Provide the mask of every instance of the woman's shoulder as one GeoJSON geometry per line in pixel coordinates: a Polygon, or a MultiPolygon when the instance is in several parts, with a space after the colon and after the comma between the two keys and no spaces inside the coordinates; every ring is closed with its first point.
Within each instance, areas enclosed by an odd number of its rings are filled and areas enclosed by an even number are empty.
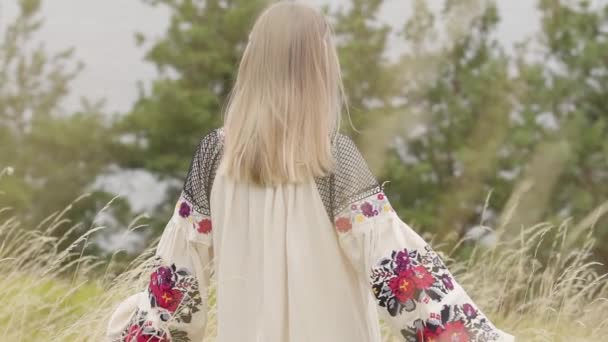
{"type": "Polygon", "coordinates": [[[335,138],[333,142],[334,146],[334,153],[339,169],[345,170],[349,170],[356,169],[367,166],[365,161],[354,140],[347,135],[342,133],[337,133],[335,138]]]}
{"type": "Polygon", "coordinates": [[[356,146],[353,140],[347,135],[343,133],[339,132],[337,132],[334,139],[333,143],[337,149],[338,151],[342,150],[346,148],[356,148],[356,146]]]}
{"type": "Polygon", "coordinates": [[[216,143],[223,142],[224,138],[224,128],[222,127],[216,127],[218,128],[213,128],[205,133],[203,135],[201,139],[201,143],[216,143]]]}
{"type": "Polygon", "coordinates": [[[199,152],[207,152],[215,150],[219,148],[223,145],[224,141],[224,131],[223,127],[217,127],[219,128],[214,128],[204,133],[200,140],[199,145],[199,152]]]}
{"type": "Polygon", "coordinates": [[[222,126],[218,128],[214,128],[208,131],[201,137],[196,150],[196,157],[200,160],[208,161],[210,159],[215,159],[221,153],[223,149],[224,137],[224,131],[222,126]]]}

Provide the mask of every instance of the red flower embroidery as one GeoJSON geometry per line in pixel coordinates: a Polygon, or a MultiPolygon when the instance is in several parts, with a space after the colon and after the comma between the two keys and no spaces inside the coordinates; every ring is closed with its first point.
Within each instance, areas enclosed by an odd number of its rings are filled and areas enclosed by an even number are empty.
{"type": "Polygon", "coordinates": [[[335,221],[336,228],[339,232],[344,233],[350,231],[352,227],[352,224],[350,219],[345,217],[340,217],[335,221]]]}
{"type": "Polygon", "coordinates": [[[128,342],[130,342],[136,339],[138,335],[141,335],[142,328],[136,324],[134,324],[130,326],[128,332],[123,341],[128,342]]]}
{"type": "Polygon", "coordinates": [[[421,289],[426,289],[430,287],[435,281],[434,277],[428,271],[424,266],[419,265],[413,268],[414,275],[413,279],[417,287],[421,289]]]}
{"type": "Polygon", "coordinates": [[[383,200],[384,198],[384,194],[380,193],[377,195],[377,197],[379,200],[383,200]]]}
{"type": "Polygon", "coordinates": [[[158,336],[144,335],[142,326],[135,324],[129,328],[128,332],[123,341],[126,342],[169,342],[170,340],[165,336],[158,336]]]}
{"type": "Polygon", "coordinates": [[[469,333],[463,322],[458,321],[456,322],[452,322],[446,323],[444,329],[439,335],[438,342],[469,342],[470,338],[469,333]]]}
{"type": "Polygon", "coordinates": [[[416,285],[412,279],[414,275],[412,270],[408,269],[398,274],[398,276],[389,280],[389,286],[394,296],[402,303],[406,302],[408,300],[413,298],[416,290],[416,285]]]}
{"type": "Polygon", "coordinates": [[[199,233],[206,234],[210,233],[212,229],[212,223],[210,219],[202,219],[198,224],[198,229],[197,229],[199,233]]]}
{"type": "Polygon", "coordinates": [[[149,289],[157,304],[159,306],[171,312],[175,312],[183,297],[183,293],[180,291],[174,288],[174,278],[173,270],[168,267],[161,267],[152,273],[150,282],[149,289]]]}
{"type": "Polygon", "coordinates": [[[171,312],[175,312],[181,302],[183,297],[183,293],[178,290],[171,290],[163,293],[158,300],[159,306],[164,308],[171,312]]]}
{"type": "Polygon", "coordinates": [[[418,334],[418,339],[419,341],[430,342],[440,342],[440,336],[442,331],[443,330],[439,327],[434,331],[430,329],[428,327],[423,330],[419,330],[417,336],[418,334]]]}

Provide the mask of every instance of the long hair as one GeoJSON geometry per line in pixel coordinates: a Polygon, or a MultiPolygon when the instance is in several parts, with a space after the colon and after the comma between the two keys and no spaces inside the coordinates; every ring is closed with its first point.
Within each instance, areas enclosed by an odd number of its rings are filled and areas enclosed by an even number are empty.
{"type": "Polygon", "coordinates": [[[340,117],[344,96],[340,67],[331,26],[323,14],[308,6],[292,2],[280,2],[269,7],[259,16],[252,30],[239,66],[237,78],[224,113],[224,129],[225,141],[222,168],[227,174],[238,181],[248,182],[260,185],[271,185],[302,182],[312,177],[326,175],[333,168],[332,139],[340,126],[340,117]]]}

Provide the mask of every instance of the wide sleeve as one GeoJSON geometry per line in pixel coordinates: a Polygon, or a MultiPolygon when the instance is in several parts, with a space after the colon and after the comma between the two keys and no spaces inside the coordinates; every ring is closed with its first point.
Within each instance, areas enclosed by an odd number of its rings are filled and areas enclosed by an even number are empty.
{"type": "Polygon", "coordinates": [[[335,224],[341,246],[353,265],[362,275],[361,279],[369,285],[372,295],[375,299],[381,316],[393,329],[396,334],[409,342],[452,341],[474,341],[478,342],[503,341],[514,341],[513,337],[496,328],[481,311],[454,278],[438,254],[410,227],[396,214],[382,188],[370,181],[373,177],[352,141],[343,142],[342,154],[346,153],[348,157],[340,156],[342,161],[336,176],[342,186],[351,188],[346,196],[340,196],[340,190],[336,192],[339,199],[336,203],[335,224]],[[357,190],[357,184],[366,184],[357,190]]]}
{"type": "Polygon", "coordinates": [[[149,274],[147,286],[121,302],[114,311],[108,323],[107,335],[109,340],[115,342],[152,341],[170,341],[177,342],[202,341],[205,333],[207,306],[207,292],[210,280],[212,253],[212,224],[208,197],[213,178],[212,174],[217,157],[216,138],[214,131],[202,139],[193,158],[185,183],[172,215],[165,228],[158,244],[149,274]]]}

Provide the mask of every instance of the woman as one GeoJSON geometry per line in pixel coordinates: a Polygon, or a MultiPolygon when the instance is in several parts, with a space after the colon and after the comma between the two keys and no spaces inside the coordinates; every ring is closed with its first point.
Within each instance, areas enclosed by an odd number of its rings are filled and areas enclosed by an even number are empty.
{"type": "Polygon", "coordinates": [[[259,17],[252,31],[239,68],[237,80],[227,107],[224,126],[205,135],[198,146],[174,214],[164,232],[157,250],[157,263],[147,289],[125,300],[116,310],[110,321],[108,334],[113,341],[202,341],[205,331],[209,279],[212,272],[217,282],[217,342],[253,341],[268,342],[346,341],[376,342],[381,340],[377,313],[406,341],[513,341],[512,337],[495,328],[456,282],[439,257],[413,230],[400,220],[354,144],[348,137],[337,133],[343,96],[340,69],[330,26],[324,17],[312,8],[291,2],[281,2],[270,7],[259,17]]]}

